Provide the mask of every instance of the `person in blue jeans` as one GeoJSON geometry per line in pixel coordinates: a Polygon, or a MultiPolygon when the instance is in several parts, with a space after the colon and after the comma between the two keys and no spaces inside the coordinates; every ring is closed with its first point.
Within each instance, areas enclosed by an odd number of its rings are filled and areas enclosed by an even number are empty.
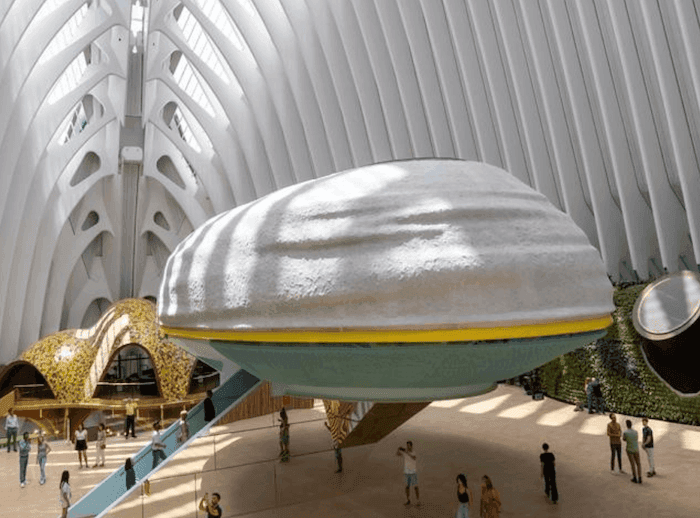
{"type": "Polygon", "coordinates": [[[17,437],[19,425],[17,416],[13,413],[13,408],[9,408],[8,411],[5,422],[6,437],[7,443],[7,451],[9,454],[11,443],[15,452],[17,451],[17,437]]]}
{"type": "Polygon", "coordinates": [[[456,518],[469,518],[469,511],[472,505],[473,497],[471,490],[468,488],[466,475],[462,474],[459,474],[456,479],[457,483],[457,493],[459,505],[456,515],[456,518]]]}
{"type": "Polygon", "coordinates": [[[23,489],[26,484],[26,474],[29,457],[29,454],[31,450],[31,445],[28,432],[23,433],[23,439],[19,443],[20,477],[20,484],[23,489]]]}
{"type": "Polygon", "coordinates": [[[43,436],[39,435],[38,439],[37,452],[37,463],[40,467],[40,485],[42,485],[46,482],[45,467],[47,460],[47,456],[51,450],[50,446],[46,442],[43,436]]]}

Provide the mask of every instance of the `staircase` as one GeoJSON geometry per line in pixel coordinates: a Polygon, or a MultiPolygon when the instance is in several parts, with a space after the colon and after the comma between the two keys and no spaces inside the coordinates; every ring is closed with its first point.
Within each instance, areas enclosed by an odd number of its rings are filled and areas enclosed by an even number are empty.
{"type": "MultiPolygon", "coordinates": [[[[152,470],[152,451],[150,442],[132,458],[133,466],[137,482],[129,489],[126,485],[126,474],[123,466],[116,470],[68,509],[68,518],[102,517],[132,493],[140,490],[140,484],[168,464],[176,452],[183,450],[198,437],[205,434],[221,417],[225,415],[259,385],[262,381],[246,371],[237,367],[214,392],[212,399],[216,412],[214,419],[209,422],[204,422],[204,411],[202,401],[190,411],[187,418],[190,434],[190,439],[181,445],[176,444],[179,431],[179,421],[175,422],[162,433],[162,439],[165,444],[165,459],[161,460],[156,468],[152,470]]],[[[224,372],[222,378],[226,377],[224,372]]]]}

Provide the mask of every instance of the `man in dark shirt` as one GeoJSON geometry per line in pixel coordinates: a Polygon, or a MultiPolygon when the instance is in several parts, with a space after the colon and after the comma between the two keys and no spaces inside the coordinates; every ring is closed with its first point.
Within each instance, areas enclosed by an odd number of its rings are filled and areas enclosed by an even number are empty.
{"type": "Polygon", "coordinates": [[[544,491],[548,498],[551,498],[552,503],[558,503],[558,493],[556,483],[555,458],[553,454],[549,452],[549,445],[545,442],[542,446],[544,452],[540,455],[541,467],[541,478],[544,478],[545,483],[545,487],[544,491]]]}
{"type": "Polygon", "coordinates": [[[643,427],[643,436],[642,447],[646,452],[648,457],[649,465],[649,471],[646,476],[651,477],[656,474],[655,470],[654,459],[654,448],[653,433],[652,429],[648,425],[648,421],[647,417],[642,419],[643,427]]]}
{"type": "Polygon", "coordinates": [[[213,393],[211,390],[207,390],[207,397],[204,401],[204,418],[205,422],[209,422],[213,420],[215,416],[215,408],[212,399],[213,393]]]}

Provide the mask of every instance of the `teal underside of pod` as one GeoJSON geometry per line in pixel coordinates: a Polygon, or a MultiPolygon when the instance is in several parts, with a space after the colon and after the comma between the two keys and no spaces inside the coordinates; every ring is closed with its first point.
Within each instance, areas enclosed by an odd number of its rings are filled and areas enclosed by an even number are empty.
{"type": "Polygon", "coordinates": [[[283,387],[287,393],[313,397],[342,398],[353,400],[392,401],[422,401],[462,397],[488,391],[496,381],[511,378],[533,369],[557,357],[594,341],[606,332],[602,331],[537,338],[467,342],[450,342],[423,344],[298,344],[249,342],[209,341],[210,346],[254,375],[283,387]]]}

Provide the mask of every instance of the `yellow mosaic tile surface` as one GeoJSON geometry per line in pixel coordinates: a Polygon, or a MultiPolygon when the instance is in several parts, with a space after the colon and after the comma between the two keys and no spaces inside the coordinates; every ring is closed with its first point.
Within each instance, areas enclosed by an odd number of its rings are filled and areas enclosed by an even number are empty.
{"type": "Polygon", "coordinates": [[[92,328],[60,331],[47,336],[35,343],[19,357],[19,361],[25,361],[36,367],[46,380],[58,401],[72,403],[85,403],[91,400],[97,386],[115,354],[124,346],[137,343],[149,353],[156,375],[157,383],[163,398],[167,400],[178,400],[186,396],[196,358],[165,339],[158,324],[155,305],[146,299],[125,299],[113,304],[92,328]]]}

